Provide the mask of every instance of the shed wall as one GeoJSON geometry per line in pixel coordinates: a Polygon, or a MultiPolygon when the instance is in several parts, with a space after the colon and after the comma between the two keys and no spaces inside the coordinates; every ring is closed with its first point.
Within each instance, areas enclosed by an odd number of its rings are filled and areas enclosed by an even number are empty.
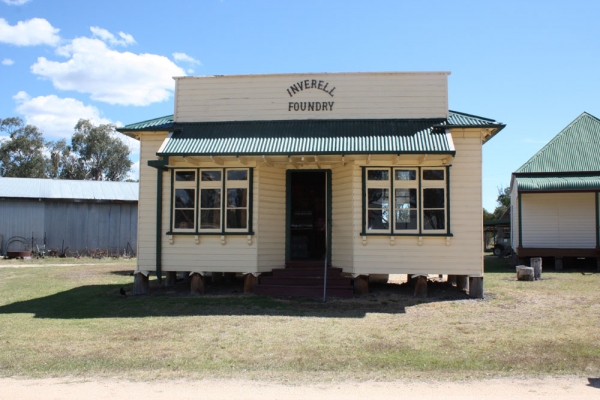
{"type": "Polygon", "coordinates": [[[64,240],[64,247],[71,251],[81,251],[94,248],[109,249],[111,254],[117,251],[122,255],[128,243],[135,250],[137,242],[137,204],[133,203],[70,202],[62,201],[51,201],[5,200],[0,202],[0,235],[3,235],[5,243],[12,237],[19,236],[27,238],[30,245],[32,236],[34,237],[34,245],[43,245],[45,236],[48,249],[62,249],[64,240]]]}
{"type": "Polygon", "coordinates": [[[269,271],[273,268],[278,267],[283,267],[285,261],[286,217],[286,170],[261,165],[256,171],[258,181],[255,187],[255,192],[258,196],[257,209],[257,214],[258,221],[256,226],[258,247],[258,271],[269,271]]]}
{"type": "Polygon", "coordinates": [[[523,247],[540,248],[596,248],[595,193],[521,193],[522,221],[523,247]]]}

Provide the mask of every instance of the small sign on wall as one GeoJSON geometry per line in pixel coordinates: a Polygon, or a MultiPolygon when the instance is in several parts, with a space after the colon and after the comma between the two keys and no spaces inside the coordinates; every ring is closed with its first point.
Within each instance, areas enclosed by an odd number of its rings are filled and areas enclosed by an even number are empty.
{"type": "MultiPolygon", "coordinates": [[[[288,88],[286,90],[290,97],[294,97],[298,93],[308,90],[319,90],[329,94],[329,96],[334,97],[335,86],[330,85],[330,83],[322,80],[310,79],[306,79],[295,83],[288,88]]],[[[307,112],[305,111],[314,112],[318,112],[333,111],[334,103],[333,101],[312,101],[306,102],[290,101],[288,104],[288,112],[307,112]]]]}

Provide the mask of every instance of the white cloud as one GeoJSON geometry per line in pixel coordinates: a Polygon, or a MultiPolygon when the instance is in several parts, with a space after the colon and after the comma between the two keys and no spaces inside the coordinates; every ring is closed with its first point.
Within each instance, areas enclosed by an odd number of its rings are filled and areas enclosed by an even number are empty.
{"type": "Polygon", "coordinates": [[[4,59],[3,59],[1,63],[3,64],[1,65],[4,65],[9,66],[14,64],[14,60],[6,58],[4,59]]]}
{"type": "Polygon", "coordinates": [[[108,119],[100,117],[100,112],[96,107],[89,105],[85,105],[78,100],[71,98],[60,98],[55,95],[40,96],[33,98],[23,91],[19,91],[13,98],[17,104],[16,110],[25,117],[26,123],[36,126],[42,130],[47,138],[70,138],[74,131],[74,127],[80,118],[91,120],[95,124],[107,124],[112,122],[108,119]]]}
{"type": "Polygon", "coordinates": [[[47,20],[39,18],[35,18],[25,21],[19,21],[16,25],[12,26],[4,19],[0,17],[0,42],[21,46],[32,46],[45,44],[46,45],[55,46],[59,44],[60,38],[58,34],[59,29],[53,27],[47,20]]]}
{"type": "Polygon", "coordinates": [[[176,62],[185,64],[189,67],[186,68],[187,73],[193,74],[195,69],[191,68],[195,65],[202,65],[202,63],[198,60],[197,60],[190,56],[184,53],[182,53],[176,52],[172,54],[173,58],[176,62]]]}
{"type": "Polygon", "coordinates": [[[114,35],[107,30],[99,27],[91,27],[90,29],[94,36],[99,38],[105,42],[109,43],[111,45],[115,45],[126,46],[131,44],[135,44],[136,42],[132,35],[123,32],[119,32],[118,36],[119,35],[121,39],[117,39],[114,35]]]}
{"type": "Polygon", "coordinates": [[[57,54],[70,58],[64,62],[51,61],[41,56],[31,68],[33,73],[49,79],[58,90],[72,90],[83,93],[89,93],[92,99],[111,104],[143,106],[167,100],[172,94],[174,87],[173,76],[186,76],[185,71],[176,65],[166,57],[152,54],[136,54],[129,52],[119,52],[108,48],[104,41],[93,38],[76,38],[70,44],[57,48],[57,54]]]}
{"type": "Polygon", "coordinates": [[[18,6],[23,5],[31,0],[2,0],[5,4],[12,5],[16,5],[18,6]]]}
{"type": "Polygon", "coordinates": [[[198,60],[197,60],[190,56],[184,53],[179,53],[177,52],[172,54],[175,61],[188,63],[198,65],[202,65],[202,63],[198,60]]]}

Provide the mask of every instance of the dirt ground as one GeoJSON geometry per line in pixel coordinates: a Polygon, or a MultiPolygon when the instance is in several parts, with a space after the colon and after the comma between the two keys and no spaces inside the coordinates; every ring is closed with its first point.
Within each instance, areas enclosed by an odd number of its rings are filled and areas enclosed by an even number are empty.
{"type": "Polygon", "coordinates": [[[576,399],[580,400],[600,398],[600,378],[558,377],[548,377],[540,379],[529,379],[501,378],[485,380],[450,382],[426,382],[412,381],[315,384],[308,386],[297,386],[265,382],[238,380],[222,380],[133,382],[102,378],[86,379],[78,378],[34,379],[0,378],[0,400],[59,399],[90,399],[141,398],[149,400],[170,399],[175,398],[179,400],[192,399],[281,399],[292,400],[296,399],[361,400],[377,398],[392,399],[422,399],[426,400],[455,399],[467,400],[474,399],[576,399]]]}

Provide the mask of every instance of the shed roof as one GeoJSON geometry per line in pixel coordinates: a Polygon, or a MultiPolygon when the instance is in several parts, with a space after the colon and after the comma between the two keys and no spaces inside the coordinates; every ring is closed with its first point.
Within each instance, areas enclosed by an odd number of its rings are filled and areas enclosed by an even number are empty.
{"type": "Polygon", "coordinates": [[[573,174],[548,176],[550,175],[519,176],[515,177],[518,187],[519,192],[526,191],[596,191],[600,190],[600,172],[593,174],[573,174]]]}
{"type": "Polygon", "coordinates": [[[585,171],[600,171],[600,119],[584,112],[561,131],[547,144],[516,171],[515,174],[526,173],[580,172],[585,171]]]}
{"type": "Polygon", "coordinates": [[[86,200],[107,201],[138,201],[139,195],[139,184],[136,182],[124,182],[76,180],[60,180],[28,178],[14,178],[2,177],[0,180],[0,198],[18,198],[51,199],[86,200]]]}

